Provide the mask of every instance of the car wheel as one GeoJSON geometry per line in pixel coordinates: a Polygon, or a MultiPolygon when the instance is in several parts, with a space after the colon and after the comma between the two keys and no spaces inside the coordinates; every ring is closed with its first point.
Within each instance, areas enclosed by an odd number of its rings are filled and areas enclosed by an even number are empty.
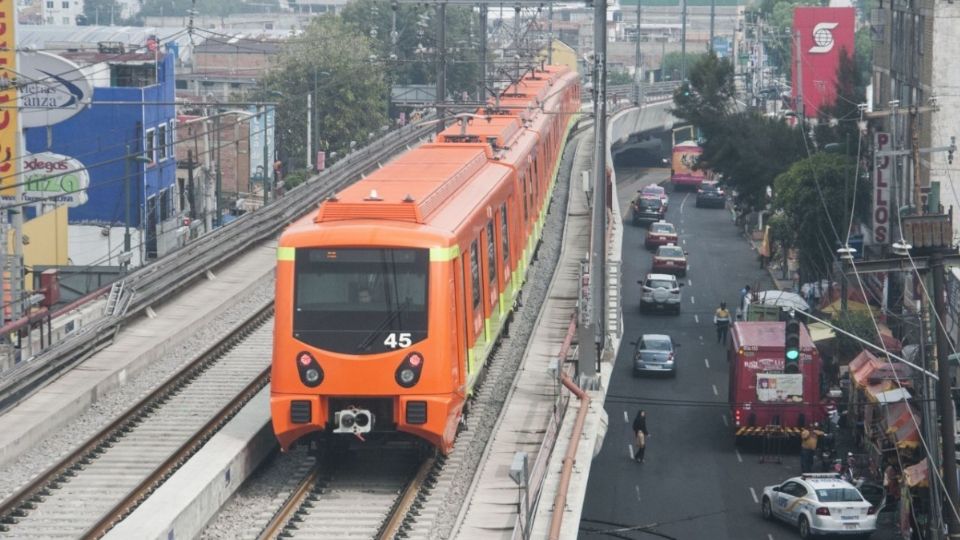
{"type": "Polygon", "coordinates": [[[804,516],[800,516],[798,523],[798,527],[801,538],[805,540],[812,538],[812,533],[808,519],[804,516]]]}
{"type": "Polygon", "coordinates": [[[770,500],[768,497],[764,497],[761,504],[761,512],[764,519],[771,520],[773,519],[772,509],[770,500]]]}

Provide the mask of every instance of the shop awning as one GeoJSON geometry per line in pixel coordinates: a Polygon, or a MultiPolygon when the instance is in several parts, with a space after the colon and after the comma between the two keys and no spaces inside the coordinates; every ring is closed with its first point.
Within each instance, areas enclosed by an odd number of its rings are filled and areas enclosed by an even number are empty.
{"type": "Polygon", "coordinates": [[[928,487],[929,471],[929,464],[927,458],[925,458],[917,463],[904,468],[903,471],[903,476],[908,487],[928,487]]]}
{"type": "MultiPolygon", "coordinates": [[[[875,315],[879,315],[879,309],[864,303],[852,300],[848,300],[847,305],[847,310],[854,312],[868,312],[872,310],[875,315]]],[[[832,317],[838,316],[841,312],[842,305],[840,299],[834,301],[821,310],[832,317]]]]}
{"type": "Polygon", "coordinates": [[[888,404],[900,401],[906,401],[910,399],[911,395],[907,389],[899,387],[891,389],[883,390],[883,385],[873,385],[866,388],[868,398],[877,403],[888,404]]]}
{"type": "Polygon", "coordinates": [[[920,415],[908,402],[903,401],[899,401],[886,406],[885,417],[886,433],[892,435],[894,442],[898,448],[914,448],[919,445],[920,437],[919,431],[920,415]]]}
{"type": "Polygon", "coordinates": [[[826,324],[817,322],[808,325],[807,328],[811,338],[814,343],[818,343],[824,341],[835,338],[836,336],[835,332],[828,326],[826,324]]]}
{"type": "Polygon", "coordinates": [[[864,350],[855,359],[850,362],[849,367],[853,381],[862,388],[872,385],[888,384],[887,390],[899,385],[906,386],[912,385],[910,370],[906,365],[879,359],[868,351],[864,350]]]}

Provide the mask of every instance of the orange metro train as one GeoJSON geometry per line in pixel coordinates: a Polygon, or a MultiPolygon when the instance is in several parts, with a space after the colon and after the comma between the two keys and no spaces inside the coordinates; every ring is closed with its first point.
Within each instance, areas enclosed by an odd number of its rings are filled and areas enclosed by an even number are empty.
{"type": "Polygon", "coordinates": [[[514,306],[540,235],[567,136],[580,111],[580,87],[577,73],[564,66],[548,66],[528,72],[486,108],[439,133],[436,140],[407,151],[373,173],[321,203],[319,209],[290,225],[279,240],[276,282],[274,343],[271,376],[271,411],[274,429],[284,451],[305,435],[367,437],[405,433],[419,437],[446,454],[451,451],[466,402],[514,306]]]}

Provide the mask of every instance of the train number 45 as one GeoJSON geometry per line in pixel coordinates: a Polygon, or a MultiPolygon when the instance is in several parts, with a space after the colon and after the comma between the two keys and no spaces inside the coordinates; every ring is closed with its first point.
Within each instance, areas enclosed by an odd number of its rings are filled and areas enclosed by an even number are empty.
{"type": "Polygon", "coordinates": [[[400,348],[405,348],[411,346],[412,342],[411,337],[411,333],[402,332],[400,333],[389,333],[384,341],[384,345],[393,349],[400,348]]]}

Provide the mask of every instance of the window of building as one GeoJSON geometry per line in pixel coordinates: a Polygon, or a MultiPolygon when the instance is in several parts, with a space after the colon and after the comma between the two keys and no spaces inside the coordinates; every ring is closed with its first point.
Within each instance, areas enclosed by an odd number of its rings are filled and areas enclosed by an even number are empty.
{"type": "Polygon", "coordinates": [[[155,147],[156,145],[155,130],[151,128],[145,131],[145,156],[152,162],[156,161],[155,147]]]}
{"type": "Polygon", "coordinates": [[[181,80],[176,80],[175,83],[175,88],[178,89],[185,90],[189,88],[189,82],[186,80],[181,80]]]}
{"type": "Polygon", "coordinates": [[[156,79],[155,66],[152,64],[138,65],[119,64],[115,65],[111,65],[111,86],[118,87],[142,87],[156,84],[156,79]]]}
{"type": "Polygon", "coordinates": [[[70,2],[68,1],[62,1],[62,8],[65,9],[69,9],[70,7],[70,2]]]}
{"type": "Polygon", "coordinates": [[[168,140],[169,152],[171,157],[175,157],[174,148],[174,144],[176,141],[176,136],[175,121],[170,119],[168,129],[168,140]]]}
{"type": "Polygon", "coordinates": [[[915,15],[915,33],[917,54],[921,56],[924,55],[925,16],[915,15]]]}
{"type": "Polygon", "coordinates": [[[165,221],[171,217],[170,213],[171,209],[170,207],[171,193],[172,190],[167,189],[159,191],[160,210],[159,208],[160,216],[160,222],[165,221]]]}
{"type": "Polygon", "coordinates": [[[53,9],[54,7],[54,1],[52,0],[48,0],[46,3],[46,7],[49,9],[53,9]]]}
{"type": "Polygon", "coordinates": [[[166,124],[161,124],[157,129],[157,133],[156,137],[157,141],[157,149],[158,147],[157,155],[159,160],[163,160],[167,158],[167,128],[166,124]]]}

